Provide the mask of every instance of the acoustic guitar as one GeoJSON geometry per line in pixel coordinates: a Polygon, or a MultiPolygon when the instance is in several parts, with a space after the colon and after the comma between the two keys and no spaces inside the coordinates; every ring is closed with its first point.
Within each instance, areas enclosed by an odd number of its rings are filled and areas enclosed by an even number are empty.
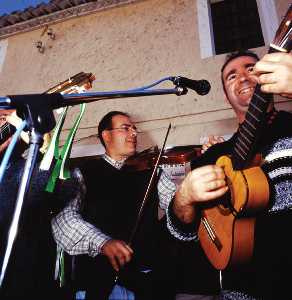
{"type": "MultiPolygon", "coordinates": [[[[223,270],[230,266],[247,263],[253,255],[254,243],[254,233],[256,218],[256,213],[265,209],[269,203],[269,185],[266,176],[259,165],[260,159],[254,159],[255,155],[255,147],[262,130],[266,113],[272,98],[271,95],[263,94],[260,90],[260,86],[257,85],[246,114],[245,120],[239,127],[231,156],[223,156],[218,159],[216,164],[224,169],[229,187],[229,192],[223,197],[201,209],[201,220],[198,232],[200,242],[203,249],[210,262],[216,269],[223,270]]],[[[291,35],[292,33],[292,5],[291,5],[280,25],[276,33],[274,41],[270,46],[269,53],[276,52],[289,52],[292,47],[291,35]]]]}
{"type": "MultiPolygon", "coordinates": [[[[95,79],[95,77],[92,73],[88,73],[80,72],[71,77],[64,81],[52,87],[44,92],[49,94],[52,93],[59,93],[63,94],[78,93],[89,89],[92,87],[92,83],[95,79]]],[[[13,135],[15,131],[15,127],[19,126],[21,124],[22,120],[17,116],[15,111],[10,114],[5,113],[6,110],[0,110],[0,117],[4,122],[0,128],[0,147],[7,139],[13,135]]],[[[27,143],[29,142],[29,138],[28,133],[22,131],[21,135],[22,139],[27,143]]],[[[44,139],[46,142],[46,138],[44,135],[44,139]]]]}

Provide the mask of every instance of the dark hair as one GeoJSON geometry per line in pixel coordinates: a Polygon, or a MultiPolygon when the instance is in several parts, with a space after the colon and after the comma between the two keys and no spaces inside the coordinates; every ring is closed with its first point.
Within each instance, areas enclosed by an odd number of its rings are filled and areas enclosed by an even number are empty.
{"type": "Polygon", "coordinates": [[[239,57],[245,56],[249,56],[255,58],[258,62],[259,58],[258,55],[255,53],[249,50],[238,50],[238,51],[230,53],[231,54],[226,55],[225,61],[221,69],[221,80],[225,94],[226,94],[226,92],[224,84],[223,76],[223,72],[225,68],[229,63],[231,61],[239,57]]]}
{"type": "Polygon", "coordinates": [[[105,146],[105,145],[104,141],[102,137],[102,133],[104,130],[111,129],[112,125],[112,118],[117,115],[120,115],[128,117],[130,116],[126,113],[119,111],[111,111],[104,116],[99,123],[98,128],[98,136],[103,146],[105,146]]]}

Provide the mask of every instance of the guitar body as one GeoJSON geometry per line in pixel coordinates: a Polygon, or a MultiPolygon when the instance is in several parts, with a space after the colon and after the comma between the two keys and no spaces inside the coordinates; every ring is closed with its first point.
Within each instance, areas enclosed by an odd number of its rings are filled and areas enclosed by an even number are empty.
{"type": "Polygon", "coordinates": [[[269,185],[266,177],[261,168],[257,166],[238,171],[233,169],[231,159],[227,156],[222,156],[217,160],[216,164],[224,169],[230,192],[213,204],[208,204],[208,207],[202,207],[201,213],[202,215],[198,233],[201,245],[209,260],[216,269],[222,270],[229,266],[246,263],[251,259],[253,253],[255,220],[254,214],[266,208],[269,201],[269,185]]]}

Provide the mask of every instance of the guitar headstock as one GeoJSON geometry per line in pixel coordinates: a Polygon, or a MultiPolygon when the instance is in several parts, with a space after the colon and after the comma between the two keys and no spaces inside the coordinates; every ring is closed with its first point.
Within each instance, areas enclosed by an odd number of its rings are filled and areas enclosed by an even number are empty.
{"type": "Polygon", "coordinates": [[[274,41],[273,42],[270,46],[276,50],[282,52],[288,52],[291,50],[292,46],[291,35],[292,37],[292,4],[291,4],[278,29],[275,35],[274,41]]]}
{"type": "Polygon", "coordinates": [[[70,77],[66,80],[60,83],[46,91],[45,93],[67,93],[65,94],[74,93],[78,93],[81,91],[87,90],[91,88],[92,87],[92,83],[95,79],[95,77],[92,73],[88,73],[80,72],[71,77],[70,77]]]}

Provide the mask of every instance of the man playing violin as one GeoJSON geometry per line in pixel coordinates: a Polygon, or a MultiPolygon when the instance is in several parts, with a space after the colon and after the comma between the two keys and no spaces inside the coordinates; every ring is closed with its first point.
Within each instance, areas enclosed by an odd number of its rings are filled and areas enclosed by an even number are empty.
{"type": "MultiPolygon", "coordinates": [[[[135,153],[137,140],[137,129],[127,114],[117,111],[113,111],[104,116],[99,124],[98,131],[100,140],[104,144],[106,152],[101,159],[86,163],[81,168],[85,183],[86,191],[85,200],[81,195],[69,203],[67,207],[53,219],[52,226],[56,242],[70,255],[79,255],[75,258],[83,264],[83,271],[77,268],[75,273],[81,273],[84,278],[87,295],[87,299],[108,299],[117,277],[119,283],[135,293],[135,299],[164,299],[169,300],[174,298],[174,293],[178,291],[190,293],[185,287],[178,289],[178,282],[183,276],[183,271],[179,265],[182,260],[177,251],[181,251],[176,245],[183,244],[169,236],[163,226],[165,218],[158,223],[157,216],[157,203],[164,212],[176,189],[174,182],[170,181],[166,173],[162,172],[158,182],[154,182],[154,188],[147,200],[137,232],[129,244],[130,238],[140,206],[151,174],[150,170],[134,172],[125,163],[126,159],[135,153]],[[144,269],[153,269],[147,273],[140,272],[144,269]],[[88,274],[96,274],[92,276],[88,274]]],[[[199,286],[202,278],[207,279],[214,274],[208,262],[204,257],[200,256],[196,261],[197,270],[202,270],[201,277],[195,279],[199,286]]],[[[215,293],[216,288],[205,283],[205,290],[200,285],[200,292],[215,293]]]]}
{"type": "MultiPolygon", "coordinates": [[[[285,275],[290,273],[292,265],[290,233],[292,222],[292,180],[291,171],[292,135],[292,114],[284,111],[276,111],[272,100],[267,111],[264,122],[263,132],[256,144],[256,152],[261,153],[264,160],[261,166],[268,178],[270,189],[270,201],[268,207],[257,215],[255,226],[255,235],[253,255],[250,262],[221,271],[221,299],[273,299],[287,297],[290,293],[290,277],[285,275]]],[[[201,213],[199,209],[207,202],[211,204],[213,200],[217,200],[225,194],[230,188],[223,168],[215,164],[216,160],[223,155],[231,155],[236,140],[237,132],[228,141],[214,145],[208,149],[200,159],[192,163],[192,170],[186,177],[177,191],[167,211],[168,227],[171,233],[179,239],[193,240],[197,238],[197,231],[200,225],[201,213]]],[[[254,66],[259,58],[253,53],[248,51],[234,53],[227,57],[226,61],[221,70],[222,83],[226,98],[231,105],[237,117],[239,124],[243,123],[257,83],[272,80],[260,76],[260,81],[254,71],[254,66]]],[[[290,93],[289,84],[275,91],[282,93],[290,93]]],[[[256,68],[257,72],[274,71],[265,69],[259,62],[256,68]]],[[[273,91],[264,87],[262,91],[273,91]]],[[[281,82],[280,78],[276,77],[277,82],[281,82]]]]}
{"type": "MultiPolygon", "coordinates": [[[[136,152],[137,134],[137,129],[127,114],[119,111],[112,111],[105,115],[100,122],[98,128],[98,136],[106,151],[102,158],[84,163],[80,168],[84,179],[86,194],[85,198],[81,195],[69,203],[67,207],[53,219],[52,226],[56,242],[70,255],[76,255],[77,264],[75,273],[77,277],[83,277],[83,283],[86,290],[86,299],[108,299],[115,284],[115,278],[123,286],[135,293],[135,299],[156,299],[159,295],[159,291],[154,295],[154,286],[159,284],[163,286],[164,278],[152,278],[159,250],[156,244],[157,233],[159,232],[159,224],[157,216],[158,210],[158,201],[161,208],[165,210],[175,190],[174,182],[169,184],[171,191],[169,195],[164,193],[164,180],[168,180],[165,174],[160,182],[160,202],[157,198],[156,184],[146,200],[136,232],[131,241],[131,235],[133,231],[151,173],[149,170],[136,172],[128,170],[125,161],[136,152]]],[[[162,292],[164,299],[172,299],[173,293],[170,286],[162,292]]]]}

